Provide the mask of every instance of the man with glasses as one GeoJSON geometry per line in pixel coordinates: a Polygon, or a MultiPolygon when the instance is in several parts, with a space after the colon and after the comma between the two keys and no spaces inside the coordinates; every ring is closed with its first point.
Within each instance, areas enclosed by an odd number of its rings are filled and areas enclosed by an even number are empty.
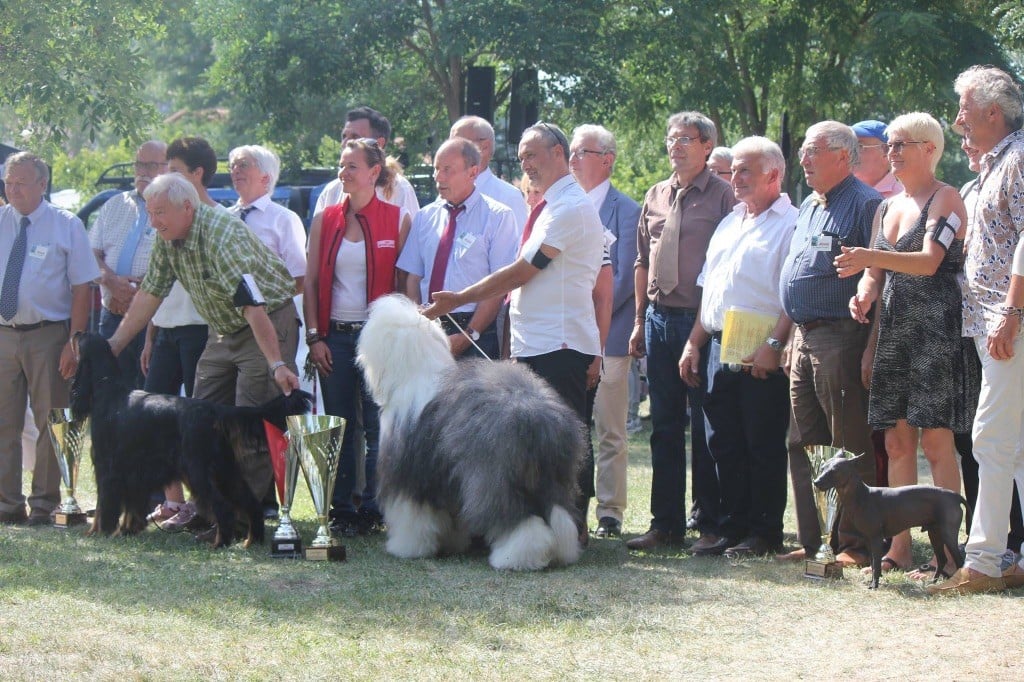
{"type": "Polygon", "coordinates": [[[490,169],[489,165],[493,157],[495,145],[495,136],[494,129],[488,121],[478,116],[465,116],[455,121],[450,130],[450,138],[459,137],[471,140],[479,148],[481,155],[480,172],[476,179],[475,186],[483,194],[507,206],[512,210],[517,231],[521,234],[526,222],[528,210],[522,192],[516,187],[496,176],[490,169]]]}
{"type": "MultiPolygon", "coordinates": [[[[138,285],[146,273],[155,233],[150,224],[143,193],[155,177],[167,171],[166,144],[160,141],[152,140],[144,143],[137,149],[134,165],[134,188],[110,198],[101,208],[94,224],[89,231],[90,242],[99,264],[101,274],[99,280],[102,302],[99,333],[109,339],[120,323],[137,290],[138,285]]],[[[130,341],[118,360],[124,382],[131,389],[141,389],[146,381],[139,363],[145,340],[143,332],[130,341]]]]}
{"type": "MultiPolygon", "coordinates": [[[[815,191],[801,204],[791,245],[782,272],[779,287],[783,307],[795,326],[791,343],[789,461],[801,548],[779,557],[791,561],[813,556],[822,540],[812,489],[812,475],[805,448],[812,445],[835,446],[857,454],[872,452],[871,429],[867,422],[868,392],[861,379],[861,368],[870,328],[851,318],[848,305],[857,288],[858,278],[839,279],[833,262],[842,247],[870,247],[872,222],[882,196],[852,174],[859,158],[859,143],[852,128],[834,120],[811,125],[799,153],[807,184],[815,191]]],[[[837,560],[847,565],[866,565],[869,559],[864,540],[849,530],[845,516],[841,516],[832,540],[838,552],[837,560]]],[[[868,486],[876,481],[874,458],[863,458],[859,473],[868,486]]]]}
{"type": "MultiPolygon", "coordinates": [[[[463,304],[483,301],[511,291],[510,312],[511,352],[516,361],[525,364],[551,386],[584,422],[587,398],[587,369],[601,352],[593,295],[603,256],[603,230],[598,212],[571,174],[569,166],[569,142],[559,127],[540,122],[525,131],[519,145],[519,157],[523,171],[543,194],[543,199],[530,214],[520,243],[519,254],[514,262],[459,292],[434,292],[434,303],[423,313],[435,319],[463,304]]],[[[578,500],[582,538],[586,537],[585,508],[590,498],[578,500]]]]}
{"type": "Polygon", "coordinates": [[[609,180],[616,160],[616,143],[613,133],[600,125],[581,125],[574,130],[570,148],[570,164],[574,177],[598,211],[603,226],[613,274],[613,286],[610,324],[605,344],[601,375],[594,402],[594,420],[598,441],[598,450],[595,462],[598,528],[595,537],[619,537],[626,503],[628,454],[626,420],[628,409],[628,380],[632,359],[628,351],[628,342],[632,327],[634,300],[634,278],[633,267],[636,257],[636,229],[640,212],[639,205],[614,187],[609,180]]]}
{"type": "Polygon", "coordinates": [[[666,147],[673,172],[670,178],[654,185],[646,194],[637,229],[638,254],[634,270],[635,318],[628,349],[633,357],[647,356],[652,431],[650,442],[652,462],[651,521],[648,532],[627,542],[628,549],[647,550],[668,544],[681,544],[687,528],[685,500],[687,405],[690,411],[694,518],[701,535],[693,550],[722,553],[714,534],[719,498],[718,483],[706,441],[702,408],[706,382],[706,353],[702,362],[697,387],[687,386],[680,377],[677,364],[695,322],[702,295],[697,283],[710,239],[720,221],[731,211],[736,201],[730,184],[708,170],[707,161],[717,141],[717,129],[710,119],[696,111],[673,114],[667,121],[666,147]]]}
{"type": "MultiPolygon", "coordinates": [[[[347,141],[363,139],[376,143],[383,151],[391,135],[392,129],[389,120],[379,112],[367,106],[361,106],[347,112],[345,124],[342,131],[342,147],[347,141]]],[[[377,187],[376,192],[380,200],[405,208],[412,219],[420,208],[414,188],[404,176],[396,171],[393,186],[377,187]]],[[[327,184],[316,199],[315,213],[320,213],[328,206],[340,203],[345,195],[340,178],[336,178],[327,184]]]]}

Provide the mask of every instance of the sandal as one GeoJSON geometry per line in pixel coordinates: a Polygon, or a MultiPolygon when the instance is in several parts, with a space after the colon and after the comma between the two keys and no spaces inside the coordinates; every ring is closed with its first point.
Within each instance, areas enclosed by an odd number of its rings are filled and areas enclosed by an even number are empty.
{"type": "MultiPolygon", "coordinates": [[[[906,576],[908,579],[922,581],[935,581],[936,565],[930,562],[926,562],[913,571],[907,572],[906,576]]],[[[939,579],[947,579],[951,577],[949,573],[944,569],[939,571],[939,579]]]]}
{"type": "MultiPolygon", "coordinates": [[[[888,556],[883,556],[880,562],[880,572],[884,574],[894,570],[903,571],[906,570],[898,564],[895,560],[888,556]]],[[[872,576],[872,568],[870,565],[861,569],[862,575],[868,576],[872,576]]]]}

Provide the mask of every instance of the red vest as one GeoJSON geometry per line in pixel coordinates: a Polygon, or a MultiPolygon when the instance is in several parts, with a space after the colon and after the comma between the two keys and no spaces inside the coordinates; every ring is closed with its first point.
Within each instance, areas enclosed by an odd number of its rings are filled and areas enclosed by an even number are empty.
{"type": "MultiPolygon", "coordinates": [[[[382,296],[395,292],[395,266],[398,254],[400,207],[379,200],[375,194],[370,202],[355,215],[362,229],[366,251],[367,279],[367,304],[382,296]]],[[[327,335],[329,326],[333,283],[337,256],[345,230],[345,215],[350,200],[347,195],[341,203],[325,208],[321,224],[317,296],[317,328],[322,338],[327,335]]]]}

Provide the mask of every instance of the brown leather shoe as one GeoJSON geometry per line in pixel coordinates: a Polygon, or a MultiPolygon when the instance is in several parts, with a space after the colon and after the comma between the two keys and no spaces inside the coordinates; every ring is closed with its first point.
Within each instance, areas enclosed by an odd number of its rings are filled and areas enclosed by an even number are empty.
{"type": "Polygon", "coordinates": [[[730,547],[736,544],[735,540],[731,538],[717,536],[709,533],[702,536],[698,540],[691,548],[691,553],[695,556],[720,556],[730,547]]]}
{"type": "Polygon", "coordinates": [[[631,550],[648,550],[667,545],[677,545],[682,543],[683,539],[681,536],[654,528],[650,528],[645,534],[631,539],[626,542],[626,547],[631,550]]]}
{"type": "Polygon", "coordinates": [[[9,525],[20,525],[26,523],[28,516],[25,507],[22,506],[9,512],[0,512],[0,524],[9,525]]]}
{"type": "Polygon", "coordinates": [[[690,550],[693,553],[704,551],[715,544],[720,542],[722,538],[712,533],[704,533],[699,536],[698,540],[691,545],[690,550]]]}
{"type": "Polygon", "coordinates": [[[1007,569],[1002,572],[1002,578],[1006,588],[1013,589],[1024,587],[1024,570],[1018,562],[1014,562],[1007,569]]]}
{"type": "Polygon", "coordinates": [[[758,536],[749,536],[738,543],[727,548],[723,554],[727,557],[732,558],[755,557],[763,557],[774,553],[780,549],[780,545],[772,543],[758,536]]]}
{"type": "Polygon", "coordinates": [[[43,512],[34,512],[28,516],[26,523],[27,525],[33,527],[39,527],[53,525],[54,519],[49,513],[43,512]]]}
{"type": "Polygon", "coordinates": [[[950,578],[944,582],[927,586],[925,591],[931,595],[962,595],[1002,591],[1006,586],[1002,577],[992,577],[969,568],[963,566],[950,578]]]}

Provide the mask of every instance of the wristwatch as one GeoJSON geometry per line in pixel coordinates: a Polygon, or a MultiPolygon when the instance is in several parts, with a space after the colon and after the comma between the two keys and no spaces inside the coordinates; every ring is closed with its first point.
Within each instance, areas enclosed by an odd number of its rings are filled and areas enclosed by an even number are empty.
{"type": "Polygon", "coordinates": [[[466,327],[465,330],[471,340],[475,342],[479,340],[481,336],[479,332],[470,327],[466,327]]]}
{"type": "Polygon", "coordinates": [[[777,339],[773,337],[769,336],[765,342],[773,350],[778,351],[782,351],[785,346],[784,342],[777,339]]]}
{"type": "Polygon", "coordinates": [[[310,345],[321,340],[318,333],[318,329],[314,327],[311,327],[307,329],[305,337],[307,345],[310,345]]]}

